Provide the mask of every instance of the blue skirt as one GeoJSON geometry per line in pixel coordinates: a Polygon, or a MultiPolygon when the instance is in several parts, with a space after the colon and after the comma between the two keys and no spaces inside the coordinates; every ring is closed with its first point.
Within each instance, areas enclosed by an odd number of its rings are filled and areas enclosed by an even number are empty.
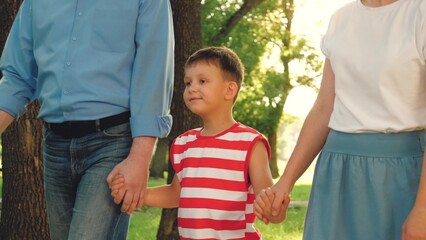
{"type": "Polygon", "coordinates": [[[329,134],[325,145],[317,161],[305,223],[303,240],[400,240],[402,225],[413,206],[418,188],[420,179],[425,141],[425,132],[416,132],[389,134],[379,133],[344,133],[331,130],[329,134]]]}

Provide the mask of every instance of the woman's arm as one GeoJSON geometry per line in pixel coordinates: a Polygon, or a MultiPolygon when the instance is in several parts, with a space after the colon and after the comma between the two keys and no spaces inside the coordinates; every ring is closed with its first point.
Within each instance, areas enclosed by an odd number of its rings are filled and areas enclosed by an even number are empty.
{"type": "Polygon", "coordinates": [[[285,169],[284,173],[276,184],[271,188],[275,196],[272,210],[272,214],[275,216],[279,214],[279,210],[283,202],[289,195],[296,181],[306,170],[323,147],[329,132],[328,124],[329,124],[331,114],[333,110],[335,94],[335,80],[333,71],[329,59],[326,59],[323,72],[323,76],[319,93],[316,100],[305,121],[301,130],[298,140],[285,169]]]}

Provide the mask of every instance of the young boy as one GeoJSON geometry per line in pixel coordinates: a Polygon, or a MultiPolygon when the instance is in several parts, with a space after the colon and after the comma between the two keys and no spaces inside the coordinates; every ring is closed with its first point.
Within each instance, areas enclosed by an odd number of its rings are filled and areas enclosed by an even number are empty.
{"type": "MultiPolygon", "coordinates": [[[[176,173],[171,184],[147,189],[144,196],[144,205],[165,208],[179,207],[178,214],[178,220],[179,232],[181,239],[260,239],[260,234],[253,226],[255,219],[253,211],[253,202],[259,191],[273,184],[268,162],[270,151],[269,145],[265,137],[255,130],[235,121],[232,114],[232,110],[243,80],[244,68],[238,56],[230,49],[223,47],[208,47],[195,52],[187,61],[185,67],[185,88],[183,96],[186,106],[203,120],[203,127],[188,131],[176,138],[170,150],[171,162],[176,173]]],[[[112,197],[125,184],[124,177],[117,175],[114,180],[112,188],[112,197]]],[[[274,223],[274,218],[270,216],[269,220],[274,223]]],[[[281,216],[274,217],[280,220],[281,216]]]]}

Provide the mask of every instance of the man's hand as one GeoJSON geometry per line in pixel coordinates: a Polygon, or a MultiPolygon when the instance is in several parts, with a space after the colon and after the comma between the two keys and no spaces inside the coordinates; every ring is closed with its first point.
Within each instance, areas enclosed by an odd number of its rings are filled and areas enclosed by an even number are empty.
{"type": "Polygon", "coordinates": [[[149,175],[149,166],[152,156],[156,140],[154,137],[135,137],[129,155],[129,156],[120,163],[115,166],[107,178],[108,185],[109,185],[111,189],[114,178],[118,175],[124,176],[124,186],[119,189],[114,195],[114,202],[118,204],[122,203],[121,211],[129,214],[132,214],[134,210],[137,210],[141,208],[143,204],[144,192],[146,188],[149,175]]]}

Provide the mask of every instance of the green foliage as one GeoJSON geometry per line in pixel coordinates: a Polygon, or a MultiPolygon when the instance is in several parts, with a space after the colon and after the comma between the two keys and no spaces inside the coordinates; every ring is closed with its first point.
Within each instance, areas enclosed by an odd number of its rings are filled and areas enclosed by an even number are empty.
{"type": "Polygon", "coordinates": [[[321,64],[313,48],[306,39],[292,35],[291,26],[294,7],[292,1],[278,0],[266,0],[244,16],[232,30],[232,31],[217,42],[215,36],[225,28],[227,22],[243,4],[243,0],[211,0],[202,2],[202,20],[203,42],[205,46],[214,44],[230,47],[239,55],[245,66],[245,81],[234,110],[234,116],[236,120],[253,127],[265,134],[276,132],[283,114],[284,104],[289,93],[294,86],[303,85],[313,86],[313,79],[319,75],[321,64]],[[279,72],[274,69],[265,69],[262,63],[266,55],[270,55],[274,51],[279,51],[279,63],[283,66],[285,72],[279,72]],[[300,74],[292,73],[289,68],[290,62],[296,62],[303,66],[304,72],[300,74]]]}
{"type": "Polygon", "coordinates": [[[202,7],[202,20],[203,42],[203,46],[212,45],[219,45],[232,48],[241,58],[245,66],[246,74],[246,79],[259,64],[263,55],[266,50],[268,35],[263,29],[262,13],[256,8],[252,12],[247,14],[236,26],[233,31],[219,42],[212,42],[214,37],[224,28],[227,21],[242,5],[242,1],[236,0],[209,0],[204,3],[202,7]]]}
{"type": "Polygon", "coordinates": [[[225,24],[228,19],[235,11],[239,9],[242,3],[241,1],[237,1],[235,0],[231,1],[225,0],[206,0],[208,1],[203,1],[201,14],[202,22],[203,45],[209,45],[211,41],[217,33],[219,33],[225,24]]]}
{"type": "MultiPolygon", "coordinates": [[[[0,137],[0,169],[2,169],[2,147],[1,134],[0,137]]],[[[0,171],[0,176],[2,176],[2,171],[0,171]]],[[[2,189],[0,185],[0,187],[0,192],[2,189]]]]}
{"type": "Polygon", "coordinates": [[[236,103],[234,110],[234,115],[237,121],[241,121],[248,125],[253,127],[264,134],[276,131],[277,126],[280,121],[284,104],[283,99],[286,99],[288,93],[281,90],[279,86],[283,81],[283,75],[279,73],[269,71],[262,74],[258,74],[258,77],[252,80],[251,84],[246,84],[242,89],[238,100],[236,103]]]}

